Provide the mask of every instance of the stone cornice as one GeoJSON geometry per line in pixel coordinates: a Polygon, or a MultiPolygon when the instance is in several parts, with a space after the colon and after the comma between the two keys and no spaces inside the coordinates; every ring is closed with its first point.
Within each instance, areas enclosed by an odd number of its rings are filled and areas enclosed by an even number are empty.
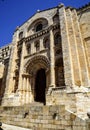
{"type": "Polygon", "coordinates": [[[36,53],[26,55],[24,58],[25,59],[29,57],[33,57],[35,55],[41,54],[48,51],[48,48],[45,49],[38,52],[34,52],[36,53]]]}
{"type": "Polygon", "coordinates": [[[32,40],[43,35],[47,33],[49,33],[49,32],[51,29],[54,30],[59,28],[59,24],[54,24],[50,26],[45,29],[35,33],[35,34],[32,35],[25,38],[26,37],[22,38],[19,42],[18,40],[18,46],[22,44],[24,42],[22,41],[29,42],[31,40],[32,40]]]}
{"type": "Polygon", "coordinates": [[[77,11],[78,15],[90,9],[90,3],[86,4],[85,6],[81,6],[83,7],[77,9],[77,11]]]}
{"type": "Polygon", "coordinates": [[[47,28],[36,33],[26,38],[25,41],[27,42],[38,37],[43,35],[47,33],[52,29],[54,30],[58,28],[59,26],[59,24],[54,24],[52,25],[47,28]]]}

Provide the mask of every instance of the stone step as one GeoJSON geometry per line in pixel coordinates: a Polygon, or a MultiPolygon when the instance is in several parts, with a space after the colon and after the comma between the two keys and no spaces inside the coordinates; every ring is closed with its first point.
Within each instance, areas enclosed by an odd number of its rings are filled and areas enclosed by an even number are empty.
{"type": "MultiPolygon", "coordinates": [[[[73,113],[72,113],[69,111],[65,110],[65,106],[64,105],[48,106],[41,105],[41,106],[35,104],[34,106],[33,104],[29,106],[27,105],[28,106],[13,107],[9,107],[1,109],[0,114],[0,121],[7,124],[15,125],[21,127],[29,128],[34,130],[35,127],[35,130],[45,130],[43,129],[48,130],[50,129],[55,130],[67,130],[67,127],[71,127],[74,123],[76,129],[78,128],[83,129],[85,122],[83,120],[73,113]],[[10,112],[11,110],[11,114],[10,112]],[[76,126],[75,124],[76,122],[76,126]],[[78,126],[77,124],[78,122],[78,126]],[[81,128],[81,127],[82,125],[82,128],[81,128]]],[[[69,130],[71,130],[70,128],[69,130]]]]}
{"type": "Polygon", "coordinates": [[[4,124],[3,122],[2,127],[2,129],[5,130],[31,130],[33,129],[29,129],[16,126],[12,125],[4,124]]]}

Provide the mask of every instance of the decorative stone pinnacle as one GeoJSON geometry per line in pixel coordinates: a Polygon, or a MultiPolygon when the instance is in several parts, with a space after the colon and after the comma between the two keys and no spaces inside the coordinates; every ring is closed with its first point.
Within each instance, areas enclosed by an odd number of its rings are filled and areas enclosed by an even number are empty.
{"type": "Polygon", "coordinates": [[[40,12],[39,8],[37,11],[38,12],[40,12]]]}
{"type": "Polygon", "coordinates": [[[60,8],[64,6],[64,5],[65,4],[61,3],[57,6],[60,8]]]}
{"type": "Polygon", "coordinates": [[[19,26],[17,26],[15,30],[15,33],[19,28],[19,26]]]}

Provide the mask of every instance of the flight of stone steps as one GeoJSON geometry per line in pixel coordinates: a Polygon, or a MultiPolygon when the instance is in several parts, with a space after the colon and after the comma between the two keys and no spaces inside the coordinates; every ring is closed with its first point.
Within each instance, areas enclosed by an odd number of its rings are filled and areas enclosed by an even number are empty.
{"type": "Polygon", "coordinates": [[[73,130],[71,129],[75,130],[79,128],[81,129],[79,130],[87,130],[83,128],[87,127],[85,126],[87,125],[85,121],[78,117],[73,113],[69,111],[65,110],[65,106],[64,105],[48,106],[40,105],[40,107],[38,103],[37,105],[34,104],[30,105],[23,106],[11,107],[0,107],[0,121],[7,124],[23,127],[32,129],[33,130],[73,130]]]}
{"type": "Polygon", "coordinates": [[[33,129],[24,128],[12,125],[4,124],[2,124],[1,128],[4,130],[31,130],[33,129]]]}

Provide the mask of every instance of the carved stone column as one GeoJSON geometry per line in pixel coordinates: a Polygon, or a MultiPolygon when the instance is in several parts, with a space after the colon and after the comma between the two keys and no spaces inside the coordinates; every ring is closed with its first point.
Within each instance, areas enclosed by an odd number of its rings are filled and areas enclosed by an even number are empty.
{"type": "Polygon", "coordinates": [[[40,42],[40,50],[41,52],[44,48],[43,43],[43,39],[41,37],[40,42]]]}
{"type": "Polygon", "coordinates": [[[26,76],[24,76],[23,81],[23,88],[22,92],[23,90],[23,96],[22,94],[23,98],[23,103],[26,103],[26,76]]]}
{"type": "Polygon", "coordinates": [[[32,101],[32,97],[31,86],[31,81],[30,83],[31,79],[31,75],[26,73],[25,73],[21,76],[23,77],[23,81],[22,92],[22,104],[27,104],[31,102],[32,101]]]}
{"type": "Polygon", "coordinates": [[[22,82],[22,77],[24,66],[24,57],[26,54],[26,50],[25,41],[23,41],[22,50],[21,59],[20,66],[19,77],[19,81],[18,90],[21,91],[22,89],[22,84],[23,80],[22,82]]]}
{"type": "Polygon", "coordinates": [[[26,103],[30,103],[29,102],[30,93],[29,95],[30,92],[30,86],[29,81],[29,77],[27,77],[26,83],[27,81],[26,88],[26,103]]]}
{"type": "Polygon", "coordinates": [[[69,87],[73,85],[73,81],[72,68],[71,59],[70,48],[68,35],[67,24],[66,11],[64,5],[60,4],[62,5],[59,5],[59,15],[60,21],[59,19],[60,23],[60,27],[62,42],[62,49],[63,55],[64,69],[65,83],[65,85],[69,87]]]}
{"type": "Polygon", "coordinates": [[[35,49],[34,42],[32,42],[31,45],[31,54],[35,53],[35,49]]]}
{"type": "Polygon", "coordinates": [[[51,61],[50,66],[50,87],[55,87],[55,61],[54,48],[54,38],[52,28],[50,31],[50,63],[51,61]]]}

